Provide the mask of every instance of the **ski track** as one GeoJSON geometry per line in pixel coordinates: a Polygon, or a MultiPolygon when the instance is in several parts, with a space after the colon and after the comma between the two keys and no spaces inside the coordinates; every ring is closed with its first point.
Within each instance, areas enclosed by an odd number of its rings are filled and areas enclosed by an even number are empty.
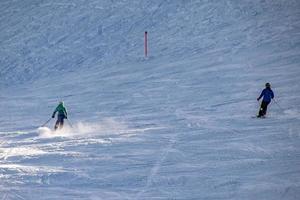
{"type": "Polygon", "coordinates": [[[152,167],[148,176],[147,175],[146,183],[145,187],[139,192],[137,194],[135,198],[133,199],[141,199],[141,197],[147,190],[151,185],[153,180],[157,174],[162,164],[168,155],[169,152],[173,147],[176,141],[176,138],[174,137],[172,138],[170,138],[169,143],[166,148],[163,148],[162,150],[163,152],[158,157],[158,159],[154,166],[152,167]]]}

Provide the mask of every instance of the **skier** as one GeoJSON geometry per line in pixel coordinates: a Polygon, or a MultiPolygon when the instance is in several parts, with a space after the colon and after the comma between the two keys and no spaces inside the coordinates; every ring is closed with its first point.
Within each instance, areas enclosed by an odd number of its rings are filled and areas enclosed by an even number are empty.
{"type": "Polygon", "coordinates": [[[265,86],[266,88],[262,91],[260,96],[257,99],[258,102],[263,96],[263,99],[260,107],[259,114],[258,113],[257,117],[265,117],[267,111],[267,107],[271,101],[271,99],[275,98],[274,97],[274,94],[272,90],[271,91],[271,87],[270,83],[266,83],[265,86]]]}
{"type": "Polygon", "coordinates": [[[64,123],[64,119],[67,119],[67,111],[64,105],[64,102],[62,101],[61,100],[52,115],[52,118],[54,118],[57,111],[58,112],[57,119],[57,121],[56,121],[54,129],[57,130],[58,127],[59,129],[63,128],[64,123]]]}

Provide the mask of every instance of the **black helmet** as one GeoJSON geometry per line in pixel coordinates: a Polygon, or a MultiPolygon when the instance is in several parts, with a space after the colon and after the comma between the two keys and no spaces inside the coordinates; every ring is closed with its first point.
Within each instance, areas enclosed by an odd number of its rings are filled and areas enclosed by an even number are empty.
{"type": "Polygon", "coordinates": [[[266,83],[265,86],[269,88],[271,87],[270,83],[266,83]]]}

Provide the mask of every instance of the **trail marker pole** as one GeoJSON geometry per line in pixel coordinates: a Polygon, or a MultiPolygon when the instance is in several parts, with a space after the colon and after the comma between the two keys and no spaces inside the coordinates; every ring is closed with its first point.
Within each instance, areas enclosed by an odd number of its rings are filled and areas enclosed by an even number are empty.
{"type": "Polygon", "coordinates": [[[148,55],[148,35],[147,31],[145,31],[144,40],[144,49],[145,57],[149,56],[148,55]]]}

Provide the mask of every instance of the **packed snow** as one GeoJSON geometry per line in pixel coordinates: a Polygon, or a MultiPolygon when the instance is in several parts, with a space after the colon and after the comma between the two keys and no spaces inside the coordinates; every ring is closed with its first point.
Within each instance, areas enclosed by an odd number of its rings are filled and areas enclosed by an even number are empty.
{"type": "Polygon", "coordinates": [[[0,0],[0,200],[32,200],[61,199],[68,200],[167,199],[171,200],[214,199],[278,199],[298,200],[300,195],[300,15],[300,0],[248,0],[242,1],[192,0],[51,0],[0,0]],[[267,81],[271,83],[275,98],[269,106],[266,119],[252,118],[257,114],[260,102],[255,101],[267,81]],[[69,114],[64,129],[53,131],[55,120],[50,117],[59,101],[64,101],[69,114]],[[148,57],[144,56],[144,34],[147,30],[149,42],[148,57]]]}

